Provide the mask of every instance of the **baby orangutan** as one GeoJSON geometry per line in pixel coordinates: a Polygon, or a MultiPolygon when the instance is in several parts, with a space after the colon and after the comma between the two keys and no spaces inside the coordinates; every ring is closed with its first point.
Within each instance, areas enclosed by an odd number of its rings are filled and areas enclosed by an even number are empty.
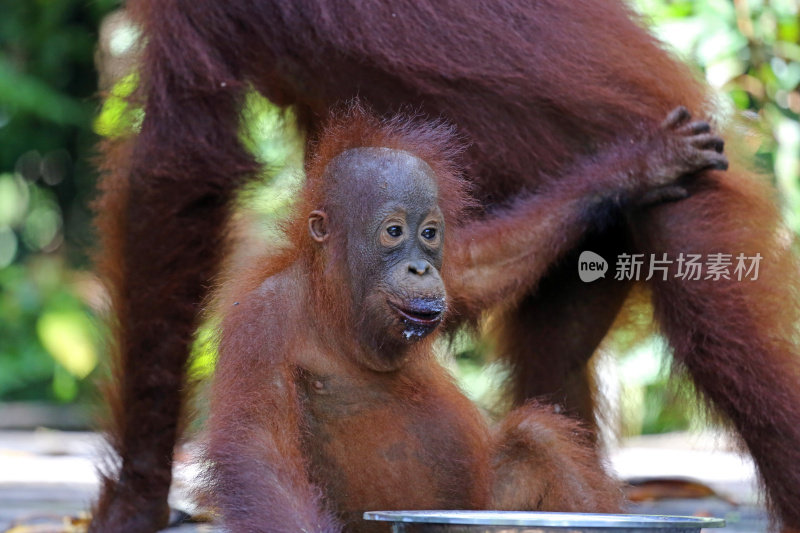
{"type": "Polygon", "coordinates": [[[725,168],[720,140],[680,109],[672,113],[659,131],[622,140],[608,161],[595,159],[554,185],[509,206],[502,216],[460,224],[463,209],[470,207],[467,192],[451,162],[458,154],[449,127],[397,118],[381,123],[356,106],[326,128],[307,170],[307,181],[293,219],[286,225],[288,248],[253,263],[246,272],[233,275],[220,299],[223,316],[217,372],[212,390],[209,447],[215,501],[226,527],[235,532],[269,531],[314,532],[386,530],[361,520],[363,511],[397,509],[498,509],[614,512],[620,509],[621,494],[615,481],[604,473],[594,448],[573,421],[531,404],[512,412],[494,433],[478,410],[460,391],[432,353],[432,342],[453,315],[479,303],[483,309],[536,282],[559,249],[552,240],[578,241],[587,229],[625,208],[646,208],[645,204],[678,199],[686,194],[675,180],[709,167],[725,168]]]}

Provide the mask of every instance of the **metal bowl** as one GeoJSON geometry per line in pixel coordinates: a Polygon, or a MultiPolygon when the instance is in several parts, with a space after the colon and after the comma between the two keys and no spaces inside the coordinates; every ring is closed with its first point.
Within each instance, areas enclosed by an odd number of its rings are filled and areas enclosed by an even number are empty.
{"type": "Polygon", "coordinates": [[[717,518],[645,515],[570,513],[501,511],[435,511],[376,511],[364,513],[364,520],[385,521],[392,522],[392,531],[396,533],[507,533],[575,533],[593,532],[612,533],[679,533],[698,532],[703,528],[719,528],[725,526],[725,521],[717,518]]]}

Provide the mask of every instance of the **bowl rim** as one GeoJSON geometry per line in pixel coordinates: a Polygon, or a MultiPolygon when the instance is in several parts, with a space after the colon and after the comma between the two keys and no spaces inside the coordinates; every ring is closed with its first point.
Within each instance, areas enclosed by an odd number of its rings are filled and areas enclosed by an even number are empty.
{"type": "Polygon", "coordinates": [[[718,528],[726,526],[722,518],[661,515],[551,512],[521,511],[481,511],[459,510],[394,510],[392,511],[370,511],[363,514],[365,520],[416,523],[478,525],[562,527],[629,528],[679,528],[699,530],[701,528],[718,528]]]}

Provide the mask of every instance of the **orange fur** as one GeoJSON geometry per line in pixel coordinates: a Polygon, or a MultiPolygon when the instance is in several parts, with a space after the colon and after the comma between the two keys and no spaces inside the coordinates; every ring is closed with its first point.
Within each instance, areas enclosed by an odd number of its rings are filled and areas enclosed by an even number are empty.
{"type": "MultiPolygon", "coordinates": [[[[292,106],[303,128],[314,138],[331,106],[357,96],[385,117],[406,105],[454,124],[468,147],[458,159],[480,205],[469,213],[470,219],[504,217],[506,208],[529,193],[550,192],[570,182],[577,167],[586,175],[580,186],[602,181],[605,172],[593,173],[587,160],[617,151],[620,137],[651,131],[669,109],[685,104],[695,116],[713,116],[712,92],[659,45],[624,2],[603,0],[475,2],[428,0],[384,3],[341,0],[175,1],[129,0],[129,9],[145,33],[138,98],[146,112],[141,131],[124,151],[105,149],[105,190],[99,222],[108,244],[102,263],[120,326],[116,329],[118,366],[112,436],[121,466],[110,476],[98,508],[95,530],[139,531],[163,525],[173,445],[177,434],[186,358],[197,318],[224,255],[225,229],[235,191],[256,174],[257,164],[238,140],[239,116],[246,92],[253,88],[281,106],[292,106]],[[137,513],[128,502],[137,502],[147,511],[137,513]]],[[[512,368],[508,389],[517,404],[544,394],[592,422],[594,413],[588,360],[625,303],[630,284],[604,280],[584,285],[573,273],[578,250],[589,249],[608,257],[623,252],[694,253],[760,251],[765,258],[759,282],[735,283],[649,282],[657,321],[679,363],[687,368],[701,395],[731,423],[754,456],[775,517],[789,527],[800,528],[800,394],[797,384],[797,263],[784,239],[771,189],[738,167],[725,179],[709,171],[695,185],[695,198],[594,227],[579,226],[580,235],[550,234],[548,263],[527,258],[545,277],[521,275],[497,334],[500,355],[512,368]]],[[[479,299],[454,299],[451,328],[486,310],[479,299]]],[[[563,204],[543,198],[537,205],[546,211],[563,204]]]]}
{"type": "MultiPolygon", "coordinates": [[[[436,172],[439,197],[449,224],[456,221],[469,201],[463,194],[463,184],[441,149],[449,147],[450,129],[441,124],[427,124],[397,118],[380,124],[357,106],[331,120],[318,146],[298,207],[285,225],[292,247],[274,256],[257,259],[242,281],[232,277],[221,301],[222,324],[219,361],[212,391],[208,449],[210,489],[226,527],[234,531],[385,531],[385,526],[361,521],[363,511],[381,509],[484,509],[494,505],[509,509],[595,511],[620,509],[621,493],[604,472],[591,442],[575,440],[578,424],[533,406],[517,411],[494,436],[476,407],[462,394],[432,354],[432,335],[400,349],[410,352],[405,364],[391,371],[377,372],[361,365],[354,355],[364,350],[347,288],[363,281],[352,278],[342,256],[350,229],[368,221],[331,218],[330,243],[323,249],[310,239],[306,214],[326,207],[335,183],[348,177],[333,179],[324,170],[340,150],[380,145],[407,150],[425,147],[420,153],[436,172]],[[420,144],[403,143],[408,137],[420,144]]],[[[373,193],[369,188],[347,191],[352,199],[373,193]]],[[[379,356],[388,356],[393,348],[386,344],[379,356]]],[[[453,278],[464,265],[455,264],[453,278]]]]}

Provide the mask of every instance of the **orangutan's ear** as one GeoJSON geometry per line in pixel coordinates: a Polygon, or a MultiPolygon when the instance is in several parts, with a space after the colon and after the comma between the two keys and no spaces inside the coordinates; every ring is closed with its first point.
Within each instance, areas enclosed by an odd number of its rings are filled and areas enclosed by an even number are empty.
{"type": "Polygon", "coordinates": [[[328,220],[327,214],[320,210],[314,210],[309,214],[308,223],[310,236],[317,242],[322,243],[326,241],[329,235],[328,220]]]}

